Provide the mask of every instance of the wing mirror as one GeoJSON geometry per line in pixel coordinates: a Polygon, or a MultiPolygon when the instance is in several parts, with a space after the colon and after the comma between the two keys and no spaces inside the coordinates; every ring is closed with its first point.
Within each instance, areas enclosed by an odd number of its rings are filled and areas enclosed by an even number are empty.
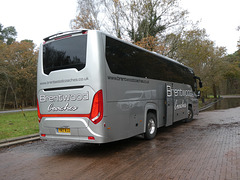
{"type": "Polygon", "coordinates": [[[200,98],[201,96],[201,91],[199,89],[197,92],[197,98],[200,98]]]}

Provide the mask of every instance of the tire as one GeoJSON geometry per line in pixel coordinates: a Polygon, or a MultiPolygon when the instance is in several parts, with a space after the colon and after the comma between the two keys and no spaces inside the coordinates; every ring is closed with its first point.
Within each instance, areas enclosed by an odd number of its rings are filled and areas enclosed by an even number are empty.
{"type": "Polygon", "coordinates": [[[189,106],[188,109],[188,117],[186,121],[188,122],[193,120],[193,111],[191,106],[189,106]]]}
{"type": "Polygon", "coordinates": [[[146,127],[146,131],[144,135],[144,137],[146,140],[150,140],[154,138],[156,136],[157,130],[156,115],[153,113],[149,113],[147,114],[146,127]]]}

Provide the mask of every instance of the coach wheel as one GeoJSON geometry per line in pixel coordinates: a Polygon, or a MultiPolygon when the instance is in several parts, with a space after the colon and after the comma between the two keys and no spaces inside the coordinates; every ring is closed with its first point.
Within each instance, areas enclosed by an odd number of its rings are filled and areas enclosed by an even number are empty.
{"type": "Polygon", "coordinates": [[[189,106],[188,109],[188,116],[187,120],[188,122],[192,120],[193,118],[193,111],[191,106],[189,106]]]}
{"type": "Polygon", "coordinates": [[[144,137],[144,138],[148,140],[152,139],[156,136],[157,130],[156,118],[155,114],[151,113],[149,113],[147,114],[146,127],[146,131],[144,137]]]}

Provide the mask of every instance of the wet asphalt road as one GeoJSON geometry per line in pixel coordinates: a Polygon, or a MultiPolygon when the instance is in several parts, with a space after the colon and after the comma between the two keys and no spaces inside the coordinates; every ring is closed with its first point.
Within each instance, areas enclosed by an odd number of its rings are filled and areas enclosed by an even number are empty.
{"type": "Polygon", "coordinates": [[[203,112],[196,116],[193,121],[186,123],[179,122],[170,127],[159,128],[156,139],[150,141],[146,141],[140,136],[135,137],[117,142],[99,145],[50,141],[38,141],[13,147],[0,149],[0,179],[7,180],[12,180],[31,179],[35,180],[42,179],[46,180],[63,179],[164,179],[180,179],[184,180],[203,179],[240,179],[240,107],[226,110],[222,110],[203,112]]]}

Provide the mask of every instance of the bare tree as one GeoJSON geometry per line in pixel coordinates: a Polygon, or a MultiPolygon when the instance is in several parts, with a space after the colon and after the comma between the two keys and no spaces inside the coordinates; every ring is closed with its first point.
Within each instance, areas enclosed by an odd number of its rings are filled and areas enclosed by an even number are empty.
{"type": "Polygon", "coordinates": [[[123,3],[119,0],[102,0],[102,2],[104,5],[104,13],[108,20],[105,20],[105,29],[109,32],[111,33],[112,32],[119,38],[121,38],[122,34],[123,18],[124,3],[123,3]]]}
{"type": "Polygon", "coordinates": [[[129,39],[133,42],[139,41],[143,38],[150,36],[155,37],[167,32],[167,34],[171,32],[178,27],[184,25],[187,11],[181,9],[178,3],[178,0],[131,0],[127,1],[121,0],[78,0],[78,14],[75,19],[71,21],[72,28],[75,29],[82,28],[95,29],[99,29],[104,30],[120,38],[129,39]]]}
{"type": "Polygon", "coordinates": [[[99,13],[100,11],[100,0],[78,0],[77,16],[70,22],[72,30],[73,29],[78,29],[82,28],[91,29],[100,29],[99,13]]]}

